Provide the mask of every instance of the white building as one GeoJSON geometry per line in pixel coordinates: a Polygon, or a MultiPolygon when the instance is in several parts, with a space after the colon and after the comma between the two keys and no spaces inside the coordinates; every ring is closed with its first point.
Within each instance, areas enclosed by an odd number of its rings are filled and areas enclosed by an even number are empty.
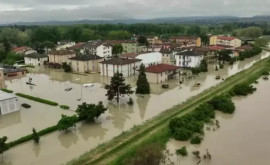
{"type": "Polygon", "coordinates": [[[187,50],[180,52],[175,55],[176,61],[176,65],[184,68],[191,68],[198,67],[203,59],[204,55],[202,54],[197,53],[193,51],[187,50]]]}
{"type": "Polygon", "coordinates": [[[84,55],[84,53],[88,54],[92,54],[97,55],[103,58],[111,57],[112,55],[112,46],[110,44],[99,42],[88,42],[83,45],[83,51],[81,51],[84,55]]]}
{"type": "Polygon", "coordinates": [[[100,67],[101,75],[103,76],[107,76],[112,77],[117,71],[123,74],[124,77],[132,76],[132,75],[136,74],[137,70],[138,70],[141,63],[141,60],[137,59],[119,58],[113,58],[109,60],[105,60],[101,62],[100,63],[100,67]]]}
{"type": "Polygon", "coordinates": [[[132,59],[137,59],[141,60],[141,63],[145,65],[145,67],[162,63],[162,53],[158,52],[146,52],[148,53],[144,52],[146,53],[132,53],[124,54],[120,57],[132,59]]]}
{"type": "Polygon", "coordinates": [[[74,46],[76,43],[73,41],[61,41],[57,42],[56,50],[60,50],[68,48],[74,46]]]}
{"type": "Polygon", "coordinates": [[[25,65],[39,66],[45,64],[43,63],[48,61],[48,56],[40,54],[35,53],[33,54],[32,54],[24,56],[25,65]]]}
{"type": "Polygon", "coordinates": [[[21,108],[20,107],[18,99],[14,94],[7,93],[2,91],[0,91],[0,116],[3,115],[17,111],[21,108]]]}

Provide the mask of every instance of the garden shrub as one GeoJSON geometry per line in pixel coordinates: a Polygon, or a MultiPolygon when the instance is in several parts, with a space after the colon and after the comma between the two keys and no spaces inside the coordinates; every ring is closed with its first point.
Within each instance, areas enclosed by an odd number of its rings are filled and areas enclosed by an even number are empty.
{"type": "Polygon", "coordinates": [[[60,105],[60,109],[61,108],[66,110],[71,108],[70,107],[66,105],[60,105]]]}
{"type": "Polygon", "coordinates": [[[186,146],[184,146],[181,148],[176,150],[176,154],[179,154],[183,156],[187,156],[188,154],[187,149],[186,151],[186,146]]]}
{"type": "Polygon", "coordinates": [[[31,105],[24,103],[20,105],[23,107],[26,108],[31,108],[31,105]]]}
{"type": "Polygon", "coordinates": [[[223,95],[218,95],[220,96],[217,96],[211,99],[208,103],[212,105],[214,108],[214,109],[222,111],[223,113],[227,113],[232,114],[235,110],[235,106],[231,99],[231,97],[223,95]]]}

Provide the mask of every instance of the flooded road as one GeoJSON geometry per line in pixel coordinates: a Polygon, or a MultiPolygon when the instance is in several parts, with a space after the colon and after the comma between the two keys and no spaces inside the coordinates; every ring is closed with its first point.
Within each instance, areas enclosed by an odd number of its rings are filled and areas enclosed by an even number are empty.
{"type": "Polygon", "coordinates": [[[257,91],[253,94],[246,97],[237,97],[233,99],[236,106],[236,110],[234,114],[228,115],[218,112],[215,119],[220,120],[221,128],[214,131],[205,131],[205,135],[204,139],[200,145],[192,145],[188,142],[182,142],[171,140],[168,142],[167,147],[170,151],[172,153],[183,146],[187,146],[189,157],[176,156],[175,154],[170,158],[178,165],[195,165],[198,161],[191,152],[198,149],[201,153],[201,156],[206,153],[207,148],[212,156],[212,160],[202,160],[201,165],[264,165],[269,164],[270,146],[269,142],[270,136],[270,113],[269,109],[270,103],[269,104],[270,92],[270,81],[267,81],[260,79],[259,84],[255,85],[257,87],[257,91]]]}
{"type": "MultiPolygon", "coordinates": [[[[86,75],[69,74],[54,70],[38,68],[34,70],[25,77],[7,80],[4,85],[9,89],[31,95],[47,99],[70,106],[72,110],[76,109],[77,105],[83,102],[92,103],[97,103],[101,100],[108,107],[108,111],[104,114],[100,116],[96,123],[79,123],[76,128],[67,133],[57,132],[41,137],[40,145],[35,145],[31,142],[20,145],[11,149],[4,154],[4,160],[0,160],[0,165],[24,165],[35,164],[45,165],[50,164],[55,165],[62,164],[105,142],[120,134],[136,125],[141,124],[145,121],[157,115],[161,112],[185,101],[189,98],[221,82],[221,80],[214,80],[217,75],[225,78],[251,66],[252,64],[261,59],[269,56],[269,52],[263,52],[262,54],[244,61],[238,62],[231,66],[226,66],[218,71],[214,71],[214,65],[209,65],[209,72],[200,74],[200,76],[186,81],[180,86],[177,80],[169,81],[170,89],[162,89],[160,85],[151,84],[152,94],[144,97],[133,94],[134,105],[129,107],[126,103],[130,97],[121,98],[119,105],[114,102],[108,102],[105,96],[106,91],[104,88],[104,83],[108,83],[109,79],[95,74],[84,76],[86,75]],[[36,85],[32,88],[24,84],[30,76],[36,85]],[[82,88],[81,84],[90,82],[95,84],[93,88],[82,88]],[[196,82],[202,83],[200,87],[193,87],[196,82]],[[70,92],[64,90],[69,87],[73,88],[70,92]],[[76,100],[82,96],[82,102],[76,100]]],[[[14,138],[28,134],[34,125],[38,125],[45,128],[49,125],[58,121],[61,113],[69,113],[73,114],[75,112],[64,111],[56,107],[54,111],[52,106],[40,108],[31,108],[33,112],[37,109],[40,111],[46,111],[45,115],[41,113],[32,113],[27,115],[28,110],[20,110],[20,121],[12,125],[7,124],[13,117],[8,118],[4,116],[0,128],[0,135],[14,138]],[[13,134],[19,129],[19,133],[13,134]],[[41,118],[44,120],[37,120],[41,118]]],[[[134,87],[136,82],[136,77],[131,77],[126,80],[134,87]]],[[[40,103],[35,103],[41,107],[40,103]]]]}

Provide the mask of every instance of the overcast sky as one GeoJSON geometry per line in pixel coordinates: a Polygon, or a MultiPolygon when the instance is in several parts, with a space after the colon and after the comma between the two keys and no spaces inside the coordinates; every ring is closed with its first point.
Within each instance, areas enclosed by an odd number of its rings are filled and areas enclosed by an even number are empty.
{"type": "Polygon", "coordinates": [[[115,19],[138,18],[176,17],[193,16],[242,16],[240,17],[259,15],[270,15],[269,5],[270,7],[270,0],[0,0],[0,23],[10,23],[20,21],[27,21],[31,22],[36,21],[61,20],[65,21],[68,20],[93,19],[115,19]]]}

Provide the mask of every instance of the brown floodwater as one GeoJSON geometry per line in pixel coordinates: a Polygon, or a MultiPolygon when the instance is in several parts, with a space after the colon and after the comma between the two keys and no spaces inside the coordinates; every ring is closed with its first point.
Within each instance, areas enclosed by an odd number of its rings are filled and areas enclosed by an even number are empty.
{"type": "MultiPolygon", "coordinates": [[[[107,141],[127,130],[131,129],[134,125],[138,125],[155,116],[163,111],[183,102],[207,89],[220,83],[223,80],[214,80],[217,75],[226,78],[234,74],[251,66],[257,61],[269,56],[269,52],[264,51],[261,55],[236,63],[230,66],[226,66],[218,71],[214,71],[214,65],[209,65],[209,72],[200,74],[200,76],[186,81],[180,86],[177,79],[169,81],[170,89],[162,89],[160,85],[151,84],[151,94],[143,97],[134,94],[130,96],[134,101],[134,106],[128,106],[126,103],[130,97],[121,98],[119,106],[115,101],[111,102],[107,101],[105,94],[104,84],[109,82],[108,78],[99,76],[98,74],[82,75],[66,73],[52,69],[40,68],[33,69],[32,72],[23,77],[11,78],[2,83],[1,86],[5,86],[9,89],[31,95],[51,100],[71,107],[71,110],[75,110],[78,104],[83,102],[92,103],[97,103],[101,100],[108,107],[108,111],[97,119],[96,123],[80,123],[68,133],[59,132],[55,132],[42,137],[39,145],[35,145],[31,142],[25,143],[9,150],[4,154],[4,160],[0,159],[0,165],[21,165],[38,164],[42,165],[53,164],[62,164],[107,141]],[[33,78],[33,82],[37,86],[30,87],[25,84],[29,77],[33,78]],[[82,88],[82,83],[94,83],[94,87],[88,88],[82,88]],[[194,87],[194,83],[201,83],[201,87],[194,87]],[[64,90],[69,87],[73,88],[70,92],[64,90]],[[77,102],[78,97],[83,99],[77,102]]],[[[7,136],[13,140],[29,133],[33,127],[41,129],[51,125],[56,124],[61,114],[75,114],[75,112],[62,110],[58,107],[54,107],[34,102],[28,100],[20,99],[23,102],[29,103],[33,107],[29,109],[23,109],[16,114],[5,115],[0,118],[0,136],[7,136]]],[[[136,76],[125,79],[134,87],[136,83],[136,76]]]]}
{"type": "Polygon", "coordinates": [[[206,153],[207,148],[212,158],[211,160],[202,160],[200,164],[201,165],[269,165],[270,145],[268,141],[270,138],[270,113],[269,109],[270,103],[269,104],[270,92],[270,82],[260,79],[258,84],[256,84],[257,90],[255,93],[246,97],[235,97],[233,100],[236,106],[236,110],[234,114],[230,115],[219,112],[216,113],[216,119],[219,120],[221,126],[218,130],[216,127],[214,132],[212,126],[210,131],[205,130],[205,134],[204,139],[200,145],[192,145],[188,142],[182,142],[174,140],[170,140],[167,145],[167,148],[170,152],[172,154],[170,158],[176,165],[193,165],[197,164],[198,160],[191,152],[195,150],[200,150],[201,156],[206,153]],[[177,156],[174,151],[180,148],[185,145],[189,154],[188,157],[177,156]]]}

